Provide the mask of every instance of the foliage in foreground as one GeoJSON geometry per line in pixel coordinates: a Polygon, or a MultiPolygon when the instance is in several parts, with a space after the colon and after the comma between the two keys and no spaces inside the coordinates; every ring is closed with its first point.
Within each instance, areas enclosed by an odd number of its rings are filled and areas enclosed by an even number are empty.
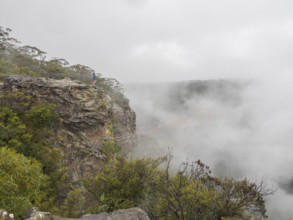
{"type": "Polygon", "coordinates": [[[137,206],[144,208],[152,219],[208,219],[212,220],[231,219],[245,219],[266,217],[266,213],[264,197],[272,193],[272,191],[264,189],[263,184],[250,183],[247,179],[237,180],[230,178],[221,178],[213,177],[208,167],[199,161],[191,163],[183,163],[180,167],[177,172],[170,172],[171,154],[167,157],[155,160],[151,159],[137,159],[128,161],[118,156],[114,151],[113,153],[105,167],[103,171],[94,178],[85,180],[85,186],[94,201],[90,209],[90,213],[97,213],[105,211],[109,212],[117,209],[126,208],[137,206]],[[161,168],[164,164],[165,168],[161,168]]]}
{"type": "Polygon", "coordinates": [[[41,164],[34,159],[29,159],[21,154],[17,153],[13,150],[5,148],[0,148],[0,207],[8,211],[13,213],[17,219],[21,217],[22,213],[32,206],[32,204],[41,199],[41,188],[44,184],[47,178],[43,173],[41,164]]]}
{"type": "MultiPolygon", "coordinates": [[[[0,146],[15,150],[17,152],[28,158],[32,158],[38,161],[42,169],[42,172],[47,175],[47,179],[46,184],[42,186],[39,199],[33,201],[34,205],[38,205],[41,209],[50,210],[56,206],[56,201],[58,198],[58,194],[61,188],[64,177],[64,170],[61,166],[61,157],[62,159],[61,149],[50,146],[50,138],[57,136],[52,131],[58,124],[59,117],[54,105],[46,103],[33,103],[30,96],[26,96],[22,93],[12,93],[10,94],[4,94],[0,96],[0,146]]],[[[19,210],[23,210],[18,208],[12,211],[19,214],[19,210]]],[[[5,182],[1,182],[0,187],[4,187],[5,182]]],[[[15,201],[12,199],[18,199],[16,197],[12,197],[11,202],[15,201]]],[[[32,179],[28,179],[28,184],[32,179]]]]}
{"type": "Polygon", "coordinates": [[[258,185],[245,179],[241,180],[237,180],[230,178],[219,178],[211,176],[209,168],[199,161],[191,163],[182,163],[178,171],[174,174],[169,173],[169,166],[168,162],[165,170],[161,172],[152,192],[145,206],[148,211],[150,216],[154,219],[209,219],[213,220],[225,218],[231,218],[250,219],[251,216],[258,217],[266,217],[265,201],[263,197],[272,193],[272,192],[263,188],[262,183],[258,185]]]}

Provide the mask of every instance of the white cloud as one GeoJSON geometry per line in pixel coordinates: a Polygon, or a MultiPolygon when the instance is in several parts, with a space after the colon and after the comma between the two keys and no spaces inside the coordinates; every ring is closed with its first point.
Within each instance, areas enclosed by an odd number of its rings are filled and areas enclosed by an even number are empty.
{"type": "Polygon", "coordinates": [[[149,44],[147,43],[139,45],[133,48],[132,52],[131,50],[131,55],[132,59],[137,60],[141,60],[144,62],[149,62],[154,63],[152,62],[163,63],[167,66],[170,65],[171,67],[174,66],[184,68],[188,68],[192,67],[192,62],[188,60],[189,56],[188,52],[186,49],[175,42],[160,42],[153,44],[149,44]]]}

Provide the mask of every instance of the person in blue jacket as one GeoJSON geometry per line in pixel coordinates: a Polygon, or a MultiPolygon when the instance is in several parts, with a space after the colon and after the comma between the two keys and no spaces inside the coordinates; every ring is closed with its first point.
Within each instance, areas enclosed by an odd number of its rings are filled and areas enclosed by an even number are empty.
{"type": "Polygon", "coordinates": [[[92,80],[92,85],[96,85],[95,84],[97,80],[97,75],[94,71],[92,74],[92,78],[93,82],[92,80]]]}

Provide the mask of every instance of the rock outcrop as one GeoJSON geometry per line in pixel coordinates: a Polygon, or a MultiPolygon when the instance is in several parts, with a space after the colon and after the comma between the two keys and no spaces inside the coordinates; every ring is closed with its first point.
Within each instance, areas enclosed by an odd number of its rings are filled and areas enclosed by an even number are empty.
{"type": "Polygon", "coordinates": [[[31,207],[33,208],[30,208],[24,217],[25,220],[53,220],[53,214],[52,216],[50,212],[44,212],[38,211],[40,210],[36,207],[31,207]]]}
{"type": "Polygon", "coordinates": [[[14,218],[14,214],[10,213],[9,213],[6,211],[2,209],[0,209],[0,220],[13,220],[14,218]]]}
{"type": "Polygon", "coordinates": [[[136,116],[129,106],[120,107],[112,101],[111,97],[101,89],[68,79],[57,80],[42,78],[37,78],[26,76],[11,76],[5,81],[1,90],[5,93],[12,92],[12,93],[21,92],[32,97],[33,102],[39,102],[37,103],[47,102],[55,104],[62,121],[61,129],[57,131],[58,139],[54,140],[52,144],[56,147],[62,147],[64,155],[64,162],[68,168],[68,174],[70,182],[74,184],[78,182],[83,178],[90,174],[97,173],[101,168],[103,157],[99,150],[103,144],[105,140],[114,139],[122,147],[122,151],[125,155],[129,154],[135,145],[135,122],[136,116]]]}
{"type": "MultiPolygon", "coordinates": [[[[84,215],[83,217],[79,218],[65,218],[57,216],[53,216],[50,212],[43,212],[39,211],[37,207],[32,207],[32,208],[28,210],[28,211],[24,217],[25,220],[151,220],[148,216],[145,211],[139,208],[121,209],[108,213],[104,212],[99,214],[92,214],[84,215]]],[[[14,215],[9,213],[4,210],[0,210],[0,219],[3,220],[14,220],[14,215]]]]}
{"type": "Polygon", "coordinates": [[[129,209],[121,209],[111,212],[113,213],[108,213],[92,214],[86,215],[80,218],[75,219],[67,218],[63,218],[55,216],[54,215],[54,220],[99,220],[149,220],[149,218],[145,211],[139,208],[131,208],[129,209]]]}

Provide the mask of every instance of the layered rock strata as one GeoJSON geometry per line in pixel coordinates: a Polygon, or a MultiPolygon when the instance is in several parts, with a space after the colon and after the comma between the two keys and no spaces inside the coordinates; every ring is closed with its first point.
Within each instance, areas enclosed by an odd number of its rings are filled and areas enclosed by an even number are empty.
{"type": "Polygon", "coordinates": [[[58,139],[52,140],[52,144],[56,147],[62,148],[64,155],[64,163],[68,168],[68,174],[70,182],[74,184],[78,184],[80,180],[88,175],[99,172],[104,157],[99,151],[105,140],[115,140],[122,148],[122,152],[126,155],[130,153],[135,145],[135,124],[136,116],[129,106],[123,106],[123,108],[113,102],[110,96],[101,89],[68,79],[58,80],[25,76],[10,76],[4,83],[1,89],[2,93],[12,93],[21,92],[32,97],[32,102],[39,103],[45,102],[55,104],[58,112],[61,118],[61,127],[57,132],[58,139]]]}

